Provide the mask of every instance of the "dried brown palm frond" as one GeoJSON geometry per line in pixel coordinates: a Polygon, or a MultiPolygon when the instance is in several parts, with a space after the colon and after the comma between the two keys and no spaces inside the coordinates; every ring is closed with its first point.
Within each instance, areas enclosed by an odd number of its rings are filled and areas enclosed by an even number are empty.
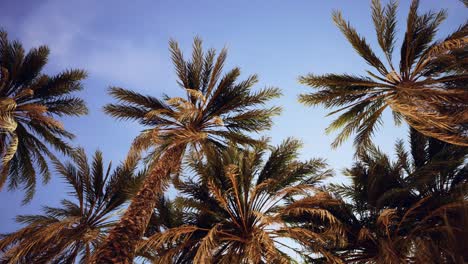
{"type": "MultiPolygon", "coordinates": [[[[160,230],[141,242],[140,249],[151,250],[157,264],[162,259],[174,263],[290,263],[294,262],[291,257],[283,251],[283,247],[289,247],[292,251],[300,252],[300,245],[316,244],[318,254],[328,254],[323,246],[329,238],[340,236],[339,223],[333,219],[329,219],[336,229],[327,229],[328,232],[314,232],[298,226],[290,226],[287,218],[300,212],[293,211],[318,201],[311,196],[317,189],[317,184],[331,174],[323,160],[317,159],[306,162],[297,161],[298,150],[300,143],[295,140],[289,139],[276,148],[270,148],[271,154],[266,160],[262,160],[269,146],[257,146],[252,149],[240,149],[233,144],[221,152],[210,151],[205,159],[195,158],[187,161],[198,177],[179,182],[175,185],[183,195],[171,203],[162,203],[157,208],[157,213],[165,215],[164,219],[180,219],[176,225],[169,223],[155,229],[160,230]],[[285,240],[297,242],[284,244],[285,240]],[[177,209],[169,209],[171,204],[177,209]]],[[[331,216],[324,212],[307,212],[327,219],[331,216]]],[[[325,195],[316,194],[325,203],[325,195]]]]}
{"type": "Polygon", "coordinates": [[[418,14],[419,0],[413,0],[407,18],[406,32],[401,48],[399,69],[395,68],[392,59],[396,30],[396,16],[397,2],[392,0],[383,8],[379,0],[372,0],[372,15],[378,43],[386,58],[386,64],[379,59],[368,43],[349,23],[344,20],[340,12],[335,12],[332,17],[335,23],[361,57],[379,73],[377,74],[367,70],[367,76],[343,74],[308,75],[300,77],[300,82],[317,89],[317,92],[301,95],[299,100],[306,105],[323,105],[327,108],[339,107],[328,115],[342,113],[328,127],[327,132],[342,129],[331,146],[337,147],[352,134],[356,134],[354,142],[358,148],[371,146],[371,138],[377,128],[382,122],[382,113],[390,106],[397,126],[403,120],[421,133],[455,145],[468,146],[468,92],[465,87],[468,80],[466,57],[468,41],[468,24],[464,24],[446,38],[439,41],[434,41],[437,29],[446,17],[445,11],[418,14]]]}
{"type": "Polygon", "coordinates": [[[50,176],[48,160],[55,159],[51,148],[68,155],[72,152],[72,147],[63,139],[72,139],[73,135],[66,130],[57,118],[63,116],[79,116],[87,113],[87,109],[82,99],[70,95],[82,89],[81,81],[87,76],[83,70],[68,70],[51,77],[41,73],[49,54],[49,49],[44,46],[32,49],[26,53],[21,44],[16,41],[10,41],[5,31],[0,30],[0,157],[2,161],[0,165],[0,190],[7,182],[9,189],[23,188],[27,191],[24,202],[30,201],[34,194],[37,176],[41,175],[44,182],[47,182],[50,176]]]}
{"type": "Polygon", "coordinates": [[[200,243],[199,247],[193,259],[194,263],[209,263],[213,261],[212,251],[219,245],[219,237],[220,237],[218,229],[220,226],[220,224],[216,224],[216,225],[212,227],[202,239],[200,243]]]}
{"type": "Polygon", "coordinates": [[[90,165],[83,150],[79,149],[74,155],[74,163],[63,164],[58,161],[54,161],[58,174],[64,178],[66,182],[72,189],[70,195],[74,198],[61,200],[61,207],[43,207],[43,215],[24,215],[16,217],[16,221],[26,226],[17,231],[10,234],[2,235],[0,242],[0,250],[2,254],[0,261],[4,263],[75,263],[79,258],[83,264],[89,261],[91,254],[103,239],[107,231],[113,225],[116,212],[130,196],[129,187],[142,180],[143,174],[132,176],[135,169],[136,163],[129,167],[118,167],[112,173],[110,166],[106,168],[103,162],[102,153],[97,150],[90,165]]]}

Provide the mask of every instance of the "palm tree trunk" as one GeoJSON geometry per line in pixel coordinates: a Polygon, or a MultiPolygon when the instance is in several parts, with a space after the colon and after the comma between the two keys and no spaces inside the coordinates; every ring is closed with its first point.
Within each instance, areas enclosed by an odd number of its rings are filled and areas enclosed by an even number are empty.
{"type": "Polygon", "coordinates": [[[137,244],[143,236],[153,211],[156,204],[157,196],[163,193],[168,185],[170,171],[180,165],[180,159],[183,153],[184,146],[177,146],[166,151],[149,173],[144,182],[142,187],[138,193],[134,198],[120,221],[110,232],[108,236],[100,248],[95,252],[92,263],[122,263],[129,264],[133,263],[133,259],[135,254],[137,244]]]}

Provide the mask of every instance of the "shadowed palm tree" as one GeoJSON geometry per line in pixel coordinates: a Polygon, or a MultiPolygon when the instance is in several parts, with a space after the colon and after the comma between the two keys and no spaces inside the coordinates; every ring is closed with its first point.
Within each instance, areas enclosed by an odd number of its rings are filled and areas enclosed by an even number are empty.
{"type": "Polygon", "coordinates": [[[141,258],[145,261],[157,262],[161,253],[162,248],[156,249],[153,247],[149,247],[146,241],[150,237],[158,233],[162,233],[167,229],[179,227],[186,224],[185,210],[190,208],[186,204],[178,203],[179,199],[171,200],[164,196],[160,196],[156,204],[147,228],[143,237],[143,241],[139,243],[136,254],[137,258],[141,258]]]}
{"type": "Polygon", "coordinates": [[[120,88],[111,88],[110,93],[121,103],[106,105],[105,111],[116,118],[135,120],[147,127],[133,142],[130,156],[150,149],[149,157],[152,162],[152,167],[140,191],[133,199],[128,209],[118,225],[111,232],[102,250],[97,255],[96,263],[130,263],[134,256],[136,245],[144,233],[157,199],[168,186],[170,172],[176,173],[179,169],[181,160],[187,148],[191,148],[200,153],[209,148],[223,148],[227,140],[238,143],[254,144],[256,141],[242,133],[260,131],[271,127],[271,117],[280,111],[279,107],[266,108],[260,107],[271,99],[280,96],[280,91],[276,88],[267,88],[254,93],[251,89],[257,81],[256,75],[252,75],[244,81],[235,83],[241,72],[237,67],[221,77],[227,50],[222,50],[218,57],[212,48],[205,53],[202,49],[202,42],[196,37],[193,47],[192,60],[185,61],[177,43],[173,41],[169,42],[172,58],[179,79],[178,83],[186,97],[165,97],[161,100],[120,88]]]}
{"type": "Polygon", "coordinates": [[[300,252],[289,240],[297,241],[301,244],[315,244],[318,252],[322,251],[321,244],[327,237],[342,232],[338,224],[321,234],[297,226],[291,227],[285,222],[285,217],[309,213],[333,222],[333,217],[324,210],[315,210],[305,209],[314,202],[308,194],[316,191],[319,182],[330,176],[331,171],[326,169],[326,164],[320,158],[304,162],[297,161],[299,141],[289,139],[277,147],[271,149],[271,155],[264,161],[266,147],[257,147],[251,150],[241,150],[233,146],[221,153],[211,152],[202,162],[198,157],[190,161],[190,166],[197,176],[175,185],[183,194],[172,202],[162,200],[154,217],[160,225],[155,225],[152,229],[156,233],[141,242],[140,251],[149,252],[146,256],[151,256],[153,263],[287,263],[295,261],[280,248],[288,248],[293,251],[300,252]],[[298,197],[303,197],[298,202],[294,199],[298,197]]]}
{"type": "Polygon", "coordinates": [[[318,89],[315,93],[300,95],[300,101],[307,105],[323,105],[327,108],[341,107],[329,114],[342,113],[339,117],[333,121],[326,131],[330,132],[338,129],[342,129],[331,146],[337,147],[352,134],[357,133],[354,142],[358,147],[365,147],[371,144],[370,140],[377,126],[382,123],[381,117],[384,110],[390,107],[397,125],[403,120],[424,135],[457,145],[468,146],[468,91],[465,86],[468,79],[467,62],[468,24],[464,24],[443,40],[433,41],[439,26],[447,16],[445,11],[424,13],[420,16],[417,12],[419,1],[413,0],[407,18],[406,30],[400,52],[400,61],[399,70],[394,67],[392,59],[396,32],[396,15],[397,3],[393,0],[383,9],[379,0],[372,0],[372,15],[379,45],[385,56],[388,66],[383,63],[372,50],[364,37],[360,36],[352,26],[344,20],[340,12],[333,13],[333,20],[357,52],[378,73],[367,71],[367,76],[344,74],[309,75],[300,77],[300,82],[318,89]]]}
{"type": "Polygon", "coordinates": [[[132,186],[137,186],[144,176],[143,172],[134,176],[134,166],[130,167],[119,166],[112,173],[110,165],[104,168],[102,153],[98,151],[94,154],[92,164],[88,166],[88,160],[83,150],[79,149],[75,155],[75,163],[62,164],[55,160],[55,166],[57,171],[71,188],[72,200],[66,199],[61,201],[61,207],[54,207],[44,206],[42,215],[23,215],[17,217],[17,222],[28,225],[13,233],[4,235],[0,241],[0,248],[2,252],[1,263],[76,263],[77,259],[81,259],[80,263],[88,263],[91,253],[105,237],[107,230],[115,223],[117,211],[127,200],[131,194],[132,186]]]}
{"type": "Polygon", "coordinates": [[[70,95],[71,93],[82,89],[81,82],[86,76],[85,72],[81,70],[69,70],[54,76],[50,76],[40,73],[47,62],[49,50],[45,45],[32,49],[26,54],[21,44],[16,41],[10,42],[5,31],[0,30],[0,168],[0,190],[8,179],[9,189],[15,189],[23,185],[26,191],[24,202],[29,202],[32,198],[35,190],[37,174],[42,175],[44,183],[48,181],[50,177],[48,159],[54,158],[49,146],[65,154],[70,154],[72,148],[63,140],[73,138],[72,134],[66,131],[63,126],[56,118],[69,115],[76,116],[87,114],[87,109],[83,100],[70,95]]]}
{"type": "Polygon", "coordinates": [[[377,148],[370,148],[367,152],[359,154],[359,160],[346,173],[352,180],[352,185],[332,185],[331,189],[337,196],[346,199],[339,204],[325,207],[341,221],[347,231],[347,244],[343,247],[336,247],[332,252],[341,257],[348,263],[462,263],[468,258],[466,243],[460,243],[468,234],[468,205],[465,199],[468,193],[467,184],[468,167],[465,163],[468,154],[466,148],[458,147],[433,139],[425,137],[413,129],[411,133],[411,155],[406,152],[401,141],[396,145],[397,161],[393,162],[377,148]]]}

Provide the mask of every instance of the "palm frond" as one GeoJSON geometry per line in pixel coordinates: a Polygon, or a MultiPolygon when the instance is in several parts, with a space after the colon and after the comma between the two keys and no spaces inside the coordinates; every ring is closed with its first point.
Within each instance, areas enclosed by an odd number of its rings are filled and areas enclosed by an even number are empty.
{"type": "Polygon", "coordinates": [[[360,36],[356,31],[349,23],[344,20],[340,12],[336,11],[333,14],[333,20],[338,27],[348,40],[353,47],[358,53],[359,55],[365,59],[368,64],[372,66],[383,75],[387,75],[388,71],[384,65],[371,49],[369,45],[364,38],[360,36]]]}
{"type": "Polygon", "coordinates": [[[44,184],[50,179],[49,166],[49,158],[53,157],[50,148],[58,150],[67,155],[71,155],[72,149],[66,139],[73,139],[73,134],[67,131],[56,117],[67,116],[79,116],[87,113],[87,109],[82,99],[72,96],[74,92],[82,90],[82,80],[86,78],[86,72],[79,70],[66,70],[54,76],[45,75],[41,73],[48,59],[49,49],[44,45],[26,52],[19,41],[9,41],[6,31],[0,30],[0,133],[6,133],[5,139],[10,138],[7,142],[11,146],[18,145],[0,153],[2,161],[1,174],[2,184],[8,179],[10,189],[15,189],[21,186],[26,190],[26,196],[24,201],[29,201],[33,197],[37,177],[42,174],[44,184]]]}

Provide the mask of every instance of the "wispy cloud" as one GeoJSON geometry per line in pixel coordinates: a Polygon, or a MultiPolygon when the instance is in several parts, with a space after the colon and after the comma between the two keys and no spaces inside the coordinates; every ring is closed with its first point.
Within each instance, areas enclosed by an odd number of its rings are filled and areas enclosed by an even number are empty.
{"type": "Polygon", "coordinates": [[[114,40],[114,44],[108,43],[101,48],[90,51],[83,62],[83,65],[88,69],[91,74],[95,74],[108,79],[112,85],[131,85],[133,89],[140,89],[144,90],[150,88],[155,79],[154,78],[163,71],[160,61],[160,57],[154,48],[141,44],[137,44],[127,40],[114,40]]]}
{"type": "Polygon", "coordinates": [[[160,58],[153,45],[143,42],[138,42],[125,38],[124,33],[117,36],[108,33],[100,27],[95,27],[106,14],[106,6],[90,0],[74,1],[49,0],[45,2],[25,18],[19,26],[18,35],[27,48],[45,44],[51,48],[51,61],[49,66],[54,70],[74,67],[86,69],[92,77],[98,77],[114,85],[127,85],[133,88],[145,89],[155,77],[155,75],[163,70],[160,58]]]}
{"type": "Polygon", "coordinates": [[[79,38],[86,34],[90,23],[96,15],[93,9],[86,11],[83,4],[90,1],[74,2],[69,2],[54,0],[45,1],[33,11],[23,20],[18,29],[21,40],[27,47],[37,46],[43,44],[47,44],[53,51],[55,56],[59,58],[68,55],[79,38]]]}

